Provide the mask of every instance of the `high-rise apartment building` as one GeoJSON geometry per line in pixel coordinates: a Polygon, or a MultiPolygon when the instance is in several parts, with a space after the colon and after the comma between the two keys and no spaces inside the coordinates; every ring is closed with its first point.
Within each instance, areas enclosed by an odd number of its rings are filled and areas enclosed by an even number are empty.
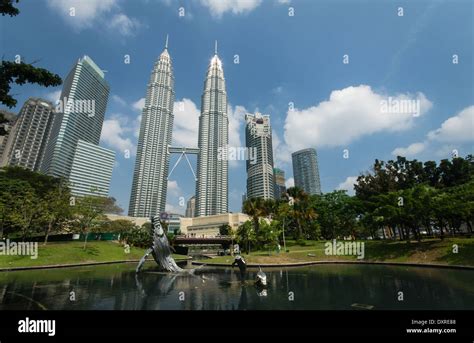
{"type": "Polygon", "coordinates": [[[195,196],[192,196],[187,202],[186,212],[185,213],[185,217],[190,218],[194,217],[195,215],[195,196]]]}
{"type": "Polygon", "coordinates": [[[44,151],[50,126],[52,122],[53,115],[53,105],[48,101],[38,98],[29,98],[24,104],[21,109],[12,134],[10,145],[6,152],[7,165],[18,166],[32,170],[38,170],[44,151]]]}
{"type": "Polygon", "coordinates": [[[0,117],[3,118],[3,122],[0,125],[0,167],[5,167],[8,163],[8,155],[11,149],[11,146],[13,141],[14,133],[16,130],[15,124],[17,120],[17,115],[4,109],[0,109],[0,117]]]}
{"type": "Polygon", "coordinates": [[[302,189],[304,191],[309,194],[321,194],[321,187],[320,180],[316,150],[312,148],[305,149],[292,153],[293,174],[294,178],[295,186],[302,189]]]}
{"type": "Polygon", "coordinates": [[[272,140],[272,133],[269,115],[263,115],[259,113],[253,114],[246,114],[245,118],[246,122],[246,146],[248,150],[248,157],[246,162],[247,172],[247,198],[253,198],[274,199],[273,155],[272,140]]]}

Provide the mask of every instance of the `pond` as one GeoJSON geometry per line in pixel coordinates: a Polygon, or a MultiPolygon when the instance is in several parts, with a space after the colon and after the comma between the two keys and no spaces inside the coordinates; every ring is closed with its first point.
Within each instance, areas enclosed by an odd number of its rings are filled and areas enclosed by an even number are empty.
{"type": "Polygon", "coordinates": [[[193,274],[175,275],[158,272],[151,261],[140,275],[134,273],[135,264],[121,264],[59,269],[0,272],[0,310],[62,310],[66,309],[119,310],[259,310],[352,310],[356,309],[393,310],[415,310],[474,309],[474,270],[399,266],[338,264],[285,268],[266,268],[268,287],[263,291],[255,286],[254,281],[257,270],[249,269],[245,277],[241,279],[238,269],[211,267],[200,268],[193,274]],[[399,301],[399,292],[403,292],[403,301],[399,301]]]}

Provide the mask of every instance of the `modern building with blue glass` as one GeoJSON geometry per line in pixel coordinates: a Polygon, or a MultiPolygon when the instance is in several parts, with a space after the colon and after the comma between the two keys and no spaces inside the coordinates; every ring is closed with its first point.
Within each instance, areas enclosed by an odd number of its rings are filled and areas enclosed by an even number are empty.
{"type": "MultiPolygon", "coordinates": [[[[96,192],[87,192],[86,189],[94,189],[103,175],[109,175],[110,169],[114,162],[110,162],[110,152],[98,146],[100,139],[110,88],[104,77],[104,73],[90,57],[84,56],[75,64],[65,80],[60,99],[56,105],[56,114],[48,136],[48,143],[39,169],[44,173],[57,177],[62,177],[70,181],[72,176],[74,181],[71,185],[71,193],[75,195],[94,195],[96,192]],[[100,154],[94,160],[96,160],[101,156],[107,156],[104,161],[93,166],[82,162],[85,156],[91,158],[94,153],[100,154]],[[89,172],[96,174],[97,180],[93,181],[94,175],[79,182],[78,175],[84,175],[89,172]],[[74,174],[71,173],[74,165],[74,174]],[[91,149],[87,153],[85,149],[91,149]]],[[[100,183],[101,194],[107,195],[109,188],[110,179],[100,183]]]]}
{"type": "Polygon", "coordinates": [[[293,174],[294,178],[295,186],[301,189],[308,194],[312,195],[315,194],[321,194],[321,187],[320,180],[317,157],[317,151],[313,148],[309,148],[305,149],[292,153],[293,174]]]}

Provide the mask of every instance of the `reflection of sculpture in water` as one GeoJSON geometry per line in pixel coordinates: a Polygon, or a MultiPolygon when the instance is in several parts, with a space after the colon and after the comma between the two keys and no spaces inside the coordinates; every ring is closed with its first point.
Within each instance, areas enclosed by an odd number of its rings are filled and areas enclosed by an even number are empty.
{"type": "Polygon", "coordinates": [[[266,288],[267,286],[267,278],[266,274],[262,271],[261,267],[259,265],[259,271],[256,276],[256,285],[262,288],[266,288]]]}
{"type": "MultiPolygon", "coordinates": [[[[173,285],[175,281],[178,274],[168,274],[162,273],[158,279],[158,283],[153,285],[153,292],[158,291],[158,294],[162,295],[166,295],[173,289],[173,285]]],[[[137,274],[135,274],[135,280],[137,288],[139,292],[142,297],[146,297],[148,295],[142,282],[141,277],[137,274]]]]}
{"type": "Polygon", "coordinates": [[[151,217],[151,221],[153,233],[153,242],[152,247],[147,250],[145,254],[140,261],[136,269],[137,274],[138,273],[149,255],[152,254],[156,262],[163,270],[171,272],[182,272],[185,270],[178,266],[174,260],[171,256],[171,249],[168,240],[159,220],[159,216],[151,217]]]}
{"type": "MultiPolygon", "coordinates": [[[[267,292],[267,276],[259,266],[259,271],[257,272],[255,281],[255,285],[257,288],[257,293],[259,296],[266,297],[268,293],[267,292]]],[[[241,282],[245,282],[245,280],[247,265],[245,261],[242,256],[238,255],[236,255],[236,256],[233,263],[232,262],[232,266],[233,268],[236,264],[239,268],[240,272],[240,276],[241,282]]]]}

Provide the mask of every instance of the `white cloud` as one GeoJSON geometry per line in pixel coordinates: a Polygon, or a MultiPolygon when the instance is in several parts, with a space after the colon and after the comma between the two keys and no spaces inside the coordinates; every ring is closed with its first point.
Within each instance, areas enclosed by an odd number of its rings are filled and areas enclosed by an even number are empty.
{"type": "Polygon", "coordinates": [[[126,101],[124,100],[119,96],[115,94],[114,93],[111,97],[113,101],[114,101],[122,106],[125,106],[126,105],[126,101]]]}
{"type": "Polygon", "coordinates": [[[106,120],[105,119],[103,126],[100,140],[112,148],[123,154],[127,149],[131,155],[135,153],[135,147],[130,138],[126,137],[127,132],[131,130],[126,128],[126,126],[122,126],[122,123],[127,120],[120,120],[118,117],[106,120]]]}
{"type": "Polygon", "coordinates": [[[411,157],[412,157],[424,151],[426,147],[426,144],[422,142],[419,142],[411,144],[406,148],[400,147],[397,148],[392,151],[392,155],[396,156],[411,157]]]}
{"type": "Polygon", "coordinates": [[[199,121],[200,111],[191,99],[184,98],[180,101],[176,101],[174,104],[174,123],[172,144],[176,146],[191,147],[198,147],[198,139],[199,121]]]}
{"type": "Polygon", "coordinates": [[[180,214],[184,214],[184,208],[180,206],[176,206],[168,203],[165,206],[165,211],[169,213],[180,214]]]}
{"type": "Polygon", "coordinates": [[[428,132],[425,141],[414,143],[405,148],[401,147],[396,148],[392,152],[393,155],[398,155],[407,157],[411,157],[421,152],[429,150],[437,157],[445,158],[451,155],[455,149],[460,155],[459,145],[464,143],[473,142],[474,140],[474,106],[469,106],[460,111],[460,112],[444,121],[438,129],[428,132]]]}
{"type": "Polygon", "coordinates": [[[81,30],[92,26],[95,19],[99,18],[104,14],[111,11],[117,5],[117,0],[89,0],[85,1],[69,0],[48,0],[48,6],[58,12],[63,19],[70,25],[77,30],[81,30]],[[74,12],[74,16],[70,15],[74,12]]]}
{"type": "Polygon", "coordinates": [[[86,0],[82,1],[76,0],[48,0],[47,5],[62,17],[65,22],[78,32],[82,30],[94,27],[100,28],[104,27],[103,23],[107,23],[105,26],[109,32],[115,34],[117,33],[125,37],[134,35],[134,33],[141,25],[137,19],[128,17],[126,14],[122,13],[118,4],[119,0],[86,0]]]}
{"type": "Polygon", "coordinates": [[[432,107],[432,103],[421,92],[415,95],[403,94],[389,96],[376,93],[367,85],[346,87],[345,89],[332,91],[328,100],[322,102],[315,106],[300,110],[296,108],[292,111],[288,111],[284,127],[284,137],[290,151],[294,151],[308,147],[339,146],[344,146],[362,137],[379,132],[393,132],[405,130],[412,127],[416,117],[410,113],[402,113],[394,111],[384,111],[382,104],[391,97],[392,101],[399,100],[417,100],[420,106],[418,115],[422,115],[432,107]]]}
{"type": "Polygon", "coordinates": [[[142,111],[142,110],[145,105],[145,98],[141,98],[132,104],[132,108],[136,109],[134,110],[142,111]]]}
{"type": "MultiPolygon", "coordinates": [[[[445,144],[435,148],[434,154],[437,158],[441,159],[448,158],[452,158],[454,154],[455,150],[457,152],[457,156],[462,156],[466,154],[462,151],[460,151],[459,146],[451,144],[445,144]]],[[[472,153],[472,149],[473,148],[469,149],[468,153],[472,153]]]]}
{"type": "Polygon", "coordinates": [[[212,15],[219,18],[226,12],[230,12],[234,14],[240,14],[252,11],[260,5],[262,1],[260,0],[200,0],[201,4],[209,9],[212,15]]]}
{"type": "Polygon", "coordinates": [[[348,176],[345,181],[339,184],[337,188],[339,190],[346,190],[349,195],[354,195],[355,193],[354,186],[357,182],[357,176],[348,176]]]}
{"type": "Polygon", "coordinates": [[[180,195],[181,191],[180,186],[179,186],[177,181],[173,180],[168,180],[168,184],[167,182],[168,187],[168,191],[169,195],[176,197],[180,195]]]}
{"type": "Polygon", "coordinates": [[[288,149],[287,145],[284,144],[281,140],[278,134],[275,130],[272,130],[272,143],[274,156],[274,161],[275,167],[278,167],[291,162],[291,154],[288,149]]]}
{"type": "Polygon", "coordinates": [[[46,94],[45,96],[47,100],[51,101],[53,104],[57,104],[56,103],[60,98],[62,90],[61,89],[57,89],[59,90],[56,90],[46,94]]]}
{"type": "Polygon", "coordinates": [[[172,198],[171,203],[167,203],[165,207],[165,211],[173,213],[181,213],[181,215],[184,211],[184,207],[182,206],[177,205],[173,205],[173,203],[179,203],[179,197],[184,195],[177,181],[173,180],[168,180],[167,186],[168,194],[168,199],[172,198]]]}
{"type": "Polygon", "coordinates": [[[428,133],[428,139],[437,141],[441,142],[458,143],[473,141],[474,139],[474,106],[469,106],[461,111],[455,116],[451,117],[442,123],[441,127],[428,133]]]}
{"type": "Polygon", "coordinates": [[[245,115],[248,111],[242,106],[237,105],[233,108],[229,104],[227,113],[229,120],[229,146],[234,147],[242,147],[242,142],[240,134],[241,127],[244,121],[245,115]]]}
{"type": "Polygon", "coordinates": [[[117,31],[122,35],[126,37],[133,36],[138,28],[140,27],[140,22],[134,18],[130,18],[126,15],[122,13],[118,13],[120,14],[115,14],[109,22],[108,27],[110,30],[117,31]]]}
{"type": "Polygon", "coordinates": [[[294,187],[295,183],[294,182],[294,178],[290,178],[286,180],[285,183],[286,188],[289,188],[294,187]]]}

